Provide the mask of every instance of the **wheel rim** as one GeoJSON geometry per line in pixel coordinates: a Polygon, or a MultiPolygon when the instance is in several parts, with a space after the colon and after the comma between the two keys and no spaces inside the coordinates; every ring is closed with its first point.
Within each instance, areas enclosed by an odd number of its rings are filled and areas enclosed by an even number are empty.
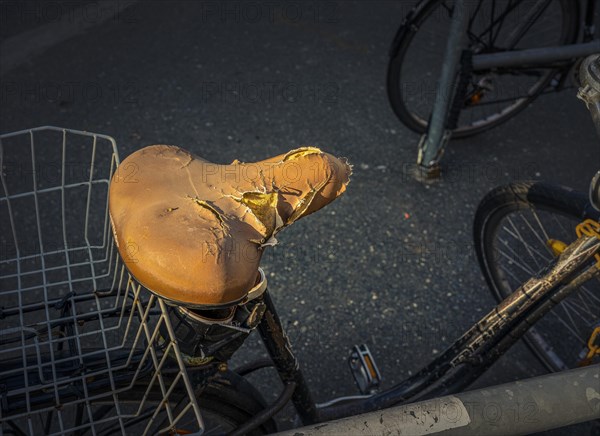
{"type": "MultiPolygon", "coordinates": [[[[489,270],[498,294],[503,297],[507,296],[528,279],[538,273],[551,261],[555,254],[547,244],[549,240],[561,241],[568,244],[575,239],[574,226],[580,222],[576,217],[543,208],[529,207],[512,211],[503,217],[496,227],[491,243],[492,251],[487,254],[489,270]]],[[[587,347],[587,340],[594,327],[598,325],[600,309],[600,282],[596,279],[592,279],[564,300],[536,324],[526,335],[530,344],[536,347],[547,366],[556,371],[575,367],[584,358],[587,347]]]]}

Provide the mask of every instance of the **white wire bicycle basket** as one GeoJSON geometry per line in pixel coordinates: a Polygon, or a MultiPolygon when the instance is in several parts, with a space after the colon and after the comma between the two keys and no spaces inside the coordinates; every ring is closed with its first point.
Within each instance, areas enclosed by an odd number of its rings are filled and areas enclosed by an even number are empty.
{"type": "Polygon", "coordinates": [[[0,159],[2,190],[0,194],[0,428],[0,434],[121,434],[198,433],[202,432],[202,417],[163,302],[146,291],[132,279],[123,265],[114,246],[108,216],[108,189],[110,180],[120,161],[114,138],[104,135],[53,127],[40,127],[0,136],[0,159]]]}

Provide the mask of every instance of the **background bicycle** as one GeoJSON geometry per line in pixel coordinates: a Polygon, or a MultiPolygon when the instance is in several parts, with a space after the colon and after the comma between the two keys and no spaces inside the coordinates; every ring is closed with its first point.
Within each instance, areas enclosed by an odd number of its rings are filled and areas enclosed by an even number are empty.
{"type": "Polygon", "coordinates": [[[422,134],[418,164],[433,171],[450,136],[459,138],[480,133],[510,119],[526,107],[541,94],[573,86],[581,58],[600,50],[600,44],[594,35],[596,1],[575,2],[559,1],[503,1],[451,2],[434,0],[420,2],[407,14],[391,45],[387,81],[388,96],[393,110],[401,121],[412,130],[422,134]],[[490,58],[501,54],[506,57],[517,56],[512,63],[501,66],[491,66],[481,61],[487,54],[490,58]],[[455,7],[460,8],[463,26],[456,19],[457,31],[452,31],[450,25],[456,15],[455,7]],[[566,56],[559,51],[570,49],[572,54],[566,56]]]}

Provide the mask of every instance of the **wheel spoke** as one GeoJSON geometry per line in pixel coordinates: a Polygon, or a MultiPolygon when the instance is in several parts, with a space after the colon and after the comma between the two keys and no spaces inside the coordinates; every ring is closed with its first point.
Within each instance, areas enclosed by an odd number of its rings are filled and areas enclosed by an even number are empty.
{"type": "Polygon", "coordinates": [[[512,285],[510,289],[514,291],[515,290],[525,281],[523,279],[518,277],[511,271],[501,264],[499,267],[506,273],[512,277],[514,279],[515,283],[516,284],[512,285]]]}
{"type": "Polygon", "coordinates": [[[495,0],[492,0],[492,3],[490,15],[490,26],[489,28],[491,29],[489,33],[488,45],[487,46],[488,48],[493,47],[493,39],[494,41],[493,34],[494,20],[495,8],[495,4],[496,4],[495,0]]]}
{"type": "MultiPolygon", "coordinates": [[[[507,49],[514,49],[521,40],[526,33],[527,33],[534,23],[536,23],[539,18],[545,11],[548,7],[550,3],[550,0],[545,0],[545,3],[536,12],[533,8],[531,12],[533,12],[533,16],[525,22],[526,26],[520,29],[514,29],[514,30],[509,37],[509,44],[507,49]]],[[[539,5],[537,2],[534,6],[534,8],[539,5]]]]}
{"type": "Polygon", "coordinates": [[[544,255],[544,260],[551,260],[553,256],[553,253],[551,249],[548,245],[548,241],[551,239],[548,233],[542,223],[535,209],[532,207],[531,211],[537,223],[544,235],[544,238],[541,238],[537,232],[533,228],[530,224],[528,220],[522,215],[521,216],[523,220],[541,244],[546,250],[550,255],[550,257],[545,257],[544,255]]]}
{"type": "Polygon", "coordinates": [[[538,268],[539,269],[541,269],[541,265],[539,263],[537,259],[533,254],[533,252],[539,253],[537,254],[541,256],[541,253],[538,251],[524,240],[511,218],[509,216],[508,220],[516,235],[517,235],[516,239],[517,239],[522,243],[525,248],[527,252],[533,260],[538,268]]]}
{"type": "MultiPolygon", "coordinates": [[[[480,35],[482,38],[487,35],[490,34],[490,43],[489,47],[492,47],[491,41],[493,40],[492,37],[493,30],[495,25],[498,24],[499,20],[503,20],[505,17],[507,15],[517,6],[518,2],[513,3],[515,4],[511,4],[510,5],[511,1],[505,10],[499,17],[494,20],[491,20],[491,23],[489,25],[480,35]]],[[[493,17],[493,13],[489,14],[493,17]]]]}
{"type": "Polygon", "coordinates": [[[598,305],[600,309],[600,299],[591,292],[584,286],[583,286],[579,289],[579,293],[580,292],[582,299],[584,295],[591,300],[595,300],[595,303],[598,304],[598,305]]]}
{"type": "Polygon", "coordinates": [[[554,314],[561,324],[562,324],[571,332],[573,337],[582,343],[586,343],[579,337],[579,333],[572,327],[576,325],[574,321],[570,311],[567,309],[566,304],[558,305],[563,313],[568,317],[571,322],[571,326],[560,316],[556,313],[554,314]]]}
{"type": "Polygon", "coordinates": [[[576,314],[583,320],[588,320],[592,317],[597,316],[596,314],[591,311],[589,307],[582,302],[581,303],[576,301],[576,298],[571,298],[573,299],[566,300],[563,305],[566,310],[570,309],[576,314]]]}
{"type": "Polygon", "coordinates": [[[530,268],[526,265],[515,261],[515,258],[510,256],[503,251],[498,249],[498,253],[507,260],[508,260],[510,264],[513,264],[517,266],[526,273],[530,275],[530,276],[535,274],[536,272],[532,269],[530,268]]]}

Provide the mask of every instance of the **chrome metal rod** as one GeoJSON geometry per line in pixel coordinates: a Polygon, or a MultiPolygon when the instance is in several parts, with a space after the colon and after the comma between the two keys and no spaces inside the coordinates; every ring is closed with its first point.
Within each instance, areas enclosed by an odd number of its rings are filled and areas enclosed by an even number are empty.
{"type": "Polygon", "coordinates": [[[277,434],[290,436],[300,434],[304,436],[339,434],[433,434],[443,432],[444,436],[456,435],[467,436],[518,435],[535,433],[600,418],[600,364],[586,367],[457,394],[369,413],[292,430],[277,434]]]}

